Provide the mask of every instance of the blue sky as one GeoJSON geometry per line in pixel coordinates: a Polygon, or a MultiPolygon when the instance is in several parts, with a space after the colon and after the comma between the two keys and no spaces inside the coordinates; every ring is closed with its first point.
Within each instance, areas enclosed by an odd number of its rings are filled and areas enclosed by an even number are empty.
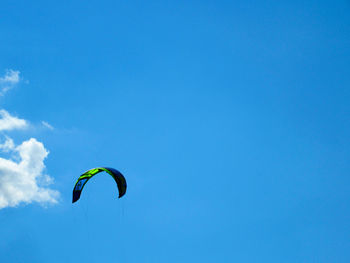
{"type": "Polygon", "coordinates": [[[0,263],[30,262],[151,262],[277,262],[350,262],[349,194],[350,114],[350,4],[346,1],[168,1],[2,1],[0,11],[0,88],[5,92],[1,95],[0,130],[1,134],[0,183],[0,263]],[[78,203],[71,204],[72,190],[76,179],[83,171],[98,166],[108,166],[118,168],[127,178],[128,191],[122,199],[116,199],[117,189],[113,179],[106,174],[99,174],[87,184],[78,203]],[[32,171],[33,165],[25,163],[26,158],[39,165],[32,171]],[[30,198],[18,197],[21,192],[30,193],[30,198]],[[22,183],[16,186],[14,178],[22,183]]]}

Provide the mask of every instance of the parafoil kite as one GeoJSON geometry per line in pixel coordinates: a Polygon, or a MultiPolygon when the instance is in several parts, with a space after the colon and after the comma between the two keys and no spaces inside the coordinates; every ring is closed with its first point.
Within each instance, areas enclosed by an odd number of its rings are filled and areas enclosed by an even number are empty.
{"type": "Polygon", "coordinates": [[[99,173],[104,171],[111,175],[114,179],[117,184],[117,185],[119,192],[119,196],[117,197],[121,198],[126,192],[127,185],[124,176],[117,170],[112,168],[104,167],[97,167],[99,168],[94,168],[87,171],[80,176],[77,181],[74,187],[73,192],[73,198],[72,203],[76,202],[80,197],[82,191],[87,181],[95,175],[99,173]]]}

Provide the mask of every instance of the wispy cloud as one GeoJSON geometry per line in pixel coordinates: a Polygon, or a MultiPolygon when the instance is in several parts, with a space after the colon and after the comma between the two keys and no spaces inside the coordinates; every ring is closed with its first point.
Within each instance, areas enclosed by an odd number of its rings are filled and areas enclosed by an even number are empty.
{"type": "Polygon", "coordinates": [[[15,149],[15,145],[13,141],[10,137],[6,136],[5,137],[6,139],[4,143],[0,144],[0,149],[4,152],[9,152],[15,149]]]}
{"type": "Polygon", "coordinates": [[[26,120],[15,117],[9,114],[6,110],[2,109],[1,111],[0,109],[0,131],[7,131],[17,129],[23,129],[27,127],[28,127],[28,123],[26,120]]]}
{"type": "Polygon", "coordinates": [[[12,88],[20,82],[20,71],[9,69],[10,70],[6,70],[5,75],[2,77],[0,77],[0,96],[3,96],[6,92],[12,88]]]}
{"type": "Polygon", "coordinates": [[[47,122],[46,121],[42,121],[42,125],[50,130],[54,130],[54,127],[47,122]]]}
{"type": "Polygon", "coordinates": [[[10,159],[0,158],[0,209],[7,207],[15,207],[22,203],[29,204],[27,203],[37,202],[43,204],[53,203],[51,204],[58,203],[59,192],[48,188],[47,184],[53,181],[51,177],[43,173],[45,168],[44,161],[49,152],[45,148],[43,144],[34,138],[25,141],[18,146],[15,146],[11,138],[7,138],[5,142],[0,147],[3,150],[10,151],[12,155],[10,159]],[[19,162],[13,160],[19,157],[19,162]]]}

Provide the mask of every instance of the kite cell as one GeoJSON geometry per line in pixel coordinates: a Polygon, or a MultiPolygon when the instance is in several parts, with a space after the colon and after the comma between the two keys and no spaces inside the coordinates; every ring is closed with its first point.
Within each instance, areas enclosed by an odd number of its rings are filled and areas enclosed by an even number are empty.
{"type": "Polygon", "coordinates": [[[99,173],[104,171],[111,175],[114,179],[117,184],[117,185],[119,192],[119,198],[121,198],[126,192],[127,185],[124,176],[117,170],[112,168],[104,167],[97,167],[99,168],[94,168],[87,171],[80,176],[77,181],[74,187],[73,192],[73,198],[72,203],[76,202],[80,197],[82,191],[87,181],[95,175],[99,173]]]}

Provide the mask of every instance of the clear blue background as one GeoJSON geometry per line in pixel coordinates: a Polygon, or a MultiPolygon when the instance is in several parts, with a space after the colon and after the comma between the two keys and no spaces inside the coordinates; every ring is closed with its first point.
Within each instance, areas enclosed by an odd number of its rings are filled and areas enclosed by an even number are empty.
{"type": "Polygon", "coordinates": [[[45,262],[151,262],[265,262],[269,263],[350,262],[349,159],[350,149],[350,1],[68,1],[0,1],[0,69],[20,70],[25,81],[1,99],[1,107],[33,123],[48,122],[56,129],[12,133],[17,144],[33,136],[43,142],[50,153],[46,161],[47,173],[55,178],[54,188],[62,192],[59,205],[44,208],[36,204],[0,210],[0,263],[45,262]],[[112,178],[105,173],[95,177],[86,186],[79,202],[71,205],[72,189],[76,179],[82,172],[96,166],[113,166],[125,174],[129,187],[125,198],[116,200],[117,190],[112,178]]]}

